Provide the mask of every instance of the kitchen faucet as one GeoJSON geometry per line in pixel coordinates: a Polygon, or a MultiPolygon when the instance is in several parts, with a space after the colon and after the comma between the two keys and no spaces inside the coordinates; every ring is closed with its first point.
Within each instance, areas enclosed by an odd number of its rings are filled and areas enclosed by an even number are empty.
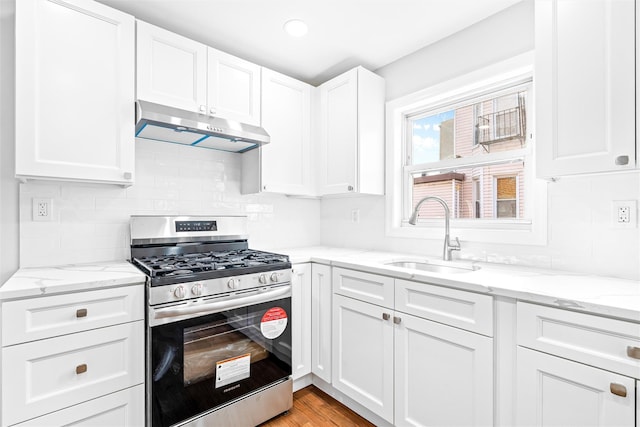
{"type": "Polygon", "coordinates": [[[428,196],[421,199],[417,204],[408,222],[412,225],[416,225],[419,210],[421,206],[425,201],[432,200],[439,202],[443,206],[445,213],[445,235],[443,253],[443,260],[447,261],[451,261],[451,252],[454,250],[461,250],[460,243],[457,237],[455,239],[455,243],[451,245],[450,238],[450,211],[446,201],[439,197],[435,196],[428,196]]]}

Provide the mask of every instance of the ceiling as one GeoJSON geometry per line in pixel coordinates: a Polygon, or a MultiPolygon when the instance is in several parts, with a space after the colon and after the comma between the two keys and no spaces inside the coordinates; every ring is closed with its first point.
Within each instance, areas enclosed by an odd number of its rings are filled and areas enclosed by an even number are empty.
{"type": "Polygon", "coordinates": [[[131,14],[138,18],[224,51],[315,85],[319,84],[357,65],[375,70],[434,42],[450,35],[522,0],[97,0],[103,3],[131,14]],[[295,18],[304,20],[308,25],[308,35],[298,38],[289,37],[282,28],[286,21],[295,18]]]}

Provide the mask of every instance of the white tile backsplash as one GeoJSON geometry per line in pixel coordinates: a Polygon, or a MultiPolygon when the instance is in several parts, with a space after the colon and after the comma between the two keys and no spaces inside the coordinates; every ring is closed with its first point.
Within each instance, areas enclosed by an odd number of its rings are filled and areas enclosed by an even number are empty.
{"type": "Polygon", "coordinates": [[[249,223],[249,243],[252,248],[276,250],[283,247],[311,246],[320,244],[320,201],[265,194],[240,195],[241,155],[180,145],[141,140],[136,140],[136,170],[135,185],[128,188],[111,185],[31,181],[20,185],[20,267],[30,267],[88,262],[121,260],[129,258],[129,240],[128,227],[130,215],[198,214],[203,215],[247,215],[249,223]],[[33,222],[31,211],[31,200],[35,197],[47,197],[53,200],[53,222],[33,222]]]}

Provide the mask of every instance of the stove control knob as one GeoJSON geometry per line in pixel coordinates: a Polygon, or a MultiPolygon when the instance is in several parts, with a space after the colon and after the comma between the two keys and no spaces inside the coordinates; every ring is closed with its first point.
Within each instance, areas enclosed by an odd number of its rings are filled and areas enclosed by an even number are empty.
{"type": "Polygon", "coordinates": [[[272,282],[276,282],[278,281],[278,277],[277,273],[272,273],[270,277],[270,279],[272,282]]]}
{"type": "Polygon", "coordinates": [[[230,278],[227,283],[228,288],[232,289],[236,288],[237,284],[237,283],[236,279],[232,278],[230,278]]]}
{"type": "Polygon", "coordinates": [[[259,279],[259,283],[264,284],[268,283],[267,282],[267,279],[265,274],[260,274],[259,279]]]}
{"type": "Polygon", "coordinates": [[[181,299],[185,297],[185,290],[183,286],[182,285],[178,285],[174,290],[174,292],[173,292],[175,297],[181,299]]]}
{"type": "Polygon", "coordinates": [[[193,285],[191,289],[191,293],[195,296],[201,296],[203,292],[203,286],[201,283],[197,283],[193,285]]]}

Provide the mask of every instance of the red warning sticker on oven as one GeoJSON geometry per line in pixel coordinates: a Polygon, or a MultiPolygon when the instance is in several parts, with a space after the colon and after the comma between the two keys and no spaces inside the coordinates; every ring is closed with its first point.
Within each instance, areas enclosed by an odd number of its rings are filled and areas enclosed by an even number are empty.
{"type": "Polygon", "coordinates": [[[286,311],[280,307],[274,307],[266,311],[261,320],[261,331],[264,337],[271,339],[279,337],[286,329],[288,318],[286,311]]]}

